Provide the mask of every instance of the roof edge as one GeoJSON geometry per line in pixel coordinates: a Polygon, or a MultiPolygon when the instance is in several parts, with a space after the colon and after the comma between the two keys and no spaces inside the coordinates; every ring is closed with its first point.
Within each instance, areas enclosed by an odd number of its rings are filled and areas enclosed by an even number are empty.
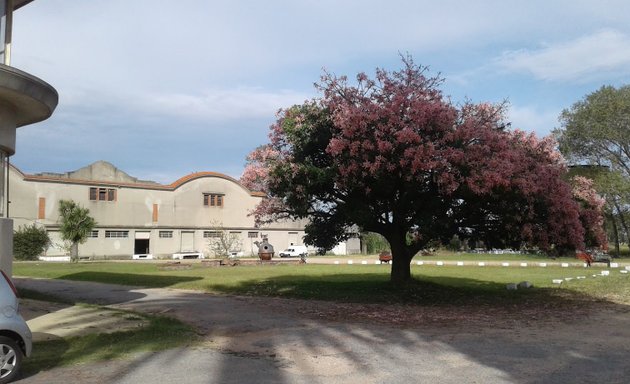
{"type": "Polygon", "coordinates": [[[266,197],[265,193],[250,190],[241,184],[239,181],[232,177],[221,173],[208,171],[192,173],[182,177],[170,184],[154,184],[132,183],[93,180],[79,179],[72,179],[57,177],[28,174],[23,172],[13,164],[9,165],[26,181],[32,181],[49,182],[67,184],[96,185],[120,187],[139,189],[162,190],[169,191],[173,191],[185,184],[194,180],[207,177],[212,177],[224,179],[235,183],[251,196],[258,197],[266,197]]]}

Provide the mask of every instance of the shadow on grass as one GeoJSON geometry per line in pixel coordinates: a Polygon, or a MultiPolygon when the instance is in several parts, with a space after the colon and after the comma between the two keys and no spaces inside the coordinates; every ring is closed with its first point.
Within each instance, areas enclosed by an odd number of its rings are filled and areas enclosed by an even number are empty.
{"type": "Polygon", "coordinates": [[[33,348],[33,355],[25,361],[23,368],[23,376],[27,377],[60,366],[72,365],[85,362],[105,361],[123,358],[139,352],[158,351],[177,347],[193,343],[197,338],[192,328],[175,319],[155,316],[148,317],[150,322],[147,326],[132,330],[110,333],[97,333],[81,336],[36,342],[33,348]]]}
{"type": "Polygon", "coordinates": [[[58,279],[77,281],[84,281],[132,286],[156,288],[164,288],[172,286],[179,283],[201,280],[201,277],[162,275],[151,275],[123,273],[102,272],[92,271],[73,273],[58,277],[58,279]]]}
{"type": "MultiPolygon", "coordinates": [[[[546,301],[558,299],[557,290],[532,288],[526,290],[508,291],[505,284],[467,278],[447,277],[414,279],[404,287],[394,286],[389,281],[389,276],[382,274],[367,274],[339,274],[327,276],[298,276],[288,275],[262,279],[253,279],[230,285],[207,284],[206,288],[211,291],[227,294],[235,294],[253,296],[265,296],[359,303],[409,304],[433,306],[438,305],[468,305],[485,304],[510,305],[527,302],[531,300],[546,301]]],[[[579,293],[569,295],[579,301],[579,293]]],[[[564,294],[563,299],[569,298],[564,294]]]]}

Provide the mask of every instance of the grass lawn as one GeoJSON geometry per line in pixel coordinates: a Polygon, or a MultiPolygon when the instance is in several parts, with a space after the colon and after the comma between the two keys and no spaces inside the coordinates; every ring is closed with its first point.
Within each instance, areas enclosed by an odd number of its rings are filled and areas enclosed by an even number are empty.
{"type": "Polygon", "coordinates": [[[584,298],[608,300],[623,304],[630,304],[630,278],[613,269],[610,276],[593,278],[592,274],[599,274],[602,268],[519,267],[435,266],[422,266],[412,265],[412,273],[416,283],[404,290],[394,290],[389,283],[390,266],[384,265],[293,265],[218,267],[202,267],[200,263],[193,263],[192,268],[183,270],[160,270],[157,263],[118,262],[114,263],[16,263],[14,267],[14,275],[88,281],[151,287],[168,287],[198,290],[218,294],[258,295],[354,302],[394,303],[399,302],[427,305],[469,304],[482,303],[514,303],[514,301],[555,297],[558,292],[584,298]],[[525,291],[506,291],[505,284],[529,280],[537,288],[525,291]],[[582,280],[565,281],[560,287],[553,284],[552,280],[580,276],[588,276],[582,280]]]}

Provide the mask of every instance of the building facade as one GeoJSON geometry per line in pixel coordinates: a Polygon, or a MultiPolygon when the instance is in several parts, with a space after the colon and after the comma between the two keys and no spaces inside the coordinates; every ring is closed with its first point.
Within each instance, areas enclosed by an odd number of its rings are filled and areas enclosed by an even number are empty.
{"type": "MultiPolygon", "coordinates": [[[[53,243],[47,252],[47,256],[67,255],[67,248],[60,236],[58,209],[59,200],[72,200],[89,209],[97,224],[87,241],[79,246],[79,256],[93,259],[108,258],[130,258],[135,254],[150,254],[157,258],[170,258],[174,253],[187,252],[202,252],[207,258],[215,255],[210,244],[217,242],[217,237],[227,236],[235,240],[229,251],[232,256],[257,256],[258,248],[255,243],[265,238],[274,246],[277,252],[291,245],[303,245],[304,223],[296,221],[281,222],[256,228],[251,212],[264,196],[260,193],[249,191],[236,180],[226,175],[210,172],[200,172],[187,175],[168,185],[136,179],[106,162],[100,161],[76,171],[63,174],[44,173],[31,175],[25,174],[14,167],[10,166],[10,215],[18,226],[36,223],[46,228],[53,243]]],[[[361,250],[357,240],[338,245],[335,251],[339,253],[352,253],[361,250]]]]}

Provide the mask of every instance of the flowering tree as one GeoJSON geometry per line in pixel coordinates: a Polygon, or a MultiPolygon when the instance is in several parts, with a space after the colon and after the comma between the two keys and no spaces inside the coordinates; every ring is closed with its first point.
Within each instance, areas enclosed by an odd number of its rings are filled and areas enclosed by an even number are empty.
{"type": "Polygon", "coordinates": [[[587,246],[603,246],[607,249],[607,240],[604,228],[604,216],[603,216],[605,201],[596,191],[594,185],[594,181],[588,178],[581,176],[576,176],[571,179],[573,186],[573,197],[580,205],[580,219],[585,231],[585,237],[584,241],[587,246]]]}
{"type": "Polygon", "coordinates": [[[459,107],[450,103],[438,89],[442,79],[425,76],[425,68],[416,66],[410,58],[403,58],[404,67],[398,72],[377,71],[374,80],[362,73],[357,76],[357,85],[350,85],[346,78],[326,74],[319,85],[324,97],[282,111],[271,128],[269,144],[252,152],[242,180],[263,189],[269,195],[254,211],[258,223],[267,221],[308,218],[305,242],[328,249],[347,237],[347,228],[357,224],[362,230],[382,234],[390,244],[393,258],[391,281],[400,285],[410,279],[410,262],[416,253],[434,241],[447,242],[456,234],[463,239],[483,240],[488,246],[518,246],[525,243],[548,249],[554,247],[583,248],[584,229],[580,217],[580,206],[573,198],[571,186],[561,178],[566,171],[562,158],[554,149],[555,142],[549,138],[539,140],[534,135],[505,129],[503,105],[467,103],[459,107]]]}

